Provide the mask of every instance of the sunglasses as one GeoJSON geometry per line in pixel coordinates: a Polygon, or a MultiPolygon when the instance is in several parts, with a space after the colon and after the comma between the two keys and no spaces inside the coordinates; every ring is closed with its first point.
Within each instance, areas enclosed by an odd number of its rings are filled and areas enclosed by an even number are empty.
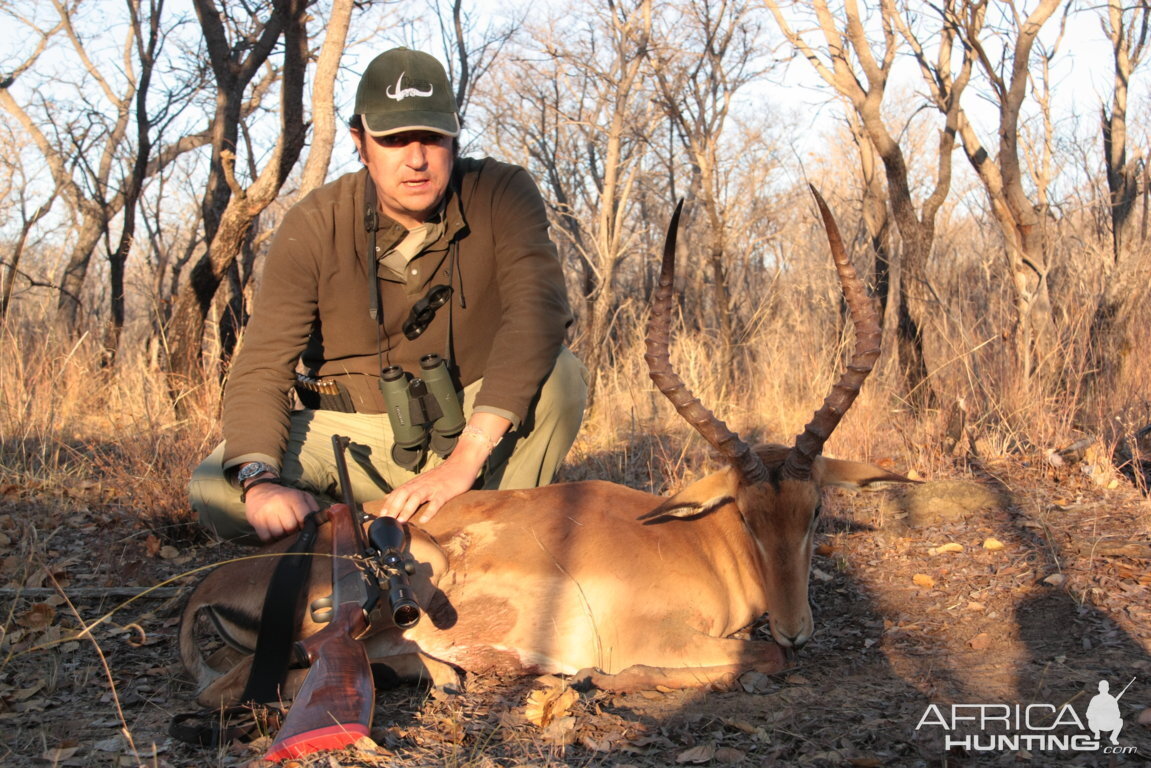
{"type": "Polygon", "coordinates": [[[407,339],[414,340],[423,334],[434,318],[437,310],[448,302],[452,296],[453,290],[451,286],[440,284],[432,287],[426,295],[415,303],[408,318],[401,327],[407,339]]]}

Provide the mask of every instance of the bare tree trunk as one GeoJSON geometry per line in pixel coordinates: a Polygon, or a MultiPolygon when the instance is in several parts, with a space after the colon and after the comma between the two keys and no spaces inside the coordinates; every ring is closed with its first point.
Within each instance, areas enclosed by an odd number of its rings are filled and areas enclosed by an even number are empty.
{"type": "Polygon", "coordinates": [[[448,12],[444,12],[439,0],[430,0],[430,4],[437,10],[440,21],[440,34],[443,53],[449,76],[455,87],[455,96],[461,119],[465,123],[472,96],[478,84],[498,59],[505,46],[519,28],[520,23],[511,19],[499,27],[491,26],[491,16],[483,10],[480,4],[472,4],[473,8],[481,8],[478,14],[467,13],[465,0],[445,0],[444,5],[448,6],[448,12]],[[482,32],[477,32],[476,16],[487,25],[482,32]]]}
{"type": "Polygon", "coordinates": [[[888,197],[883,179],[878,168],[879,160],[874,146],[870,141],[861,123],[849,115],[850,129],[859,153],[863,185],[861,212],[868,243],[875,259],[871,289],[879,304],[879,316],[885,320],[890,294],[892,264],[893,260],[891,219],[888,207],[888,197]]]}
{"type": "Polygon", "coordinates": [[[140,71],[138,84],[135,95],[136,141],[136,152],[130,175],[123,193],[122,229],[118,245],[109,255],[110,315],[104,334],[102,364],[108,366],[113,363],[117,354],[125,321],[125,266],[135,239],[137,206],[149,171],[153,144],[151,134],[152,126],[147,103],[156,58],[162,38],[160,24],[164,0],[151,0],[147,18],[148,32],[146,39],[143,32],[139,0],[135,0],[129,4],[140,71]]]}
{"type": "MultiPolygon", "coordinates": [[[[941,134],[934,188],[917,213],[911,192],[908,169],[902,149],[887,126],[882,109],[887,83],[897,53],[900,19],[894,0],[880,1],[883,47],[872,48],[856,0],[845,0],[842,25],[825,0],[814,0],[814,10],[825,47],[819,51],[790,26],[775,0],[766,0],[784,34],[803,54],[825,81],[847,98],[858,116],[862,131],[883,164],[887,188],[886,200],[870,203],[874,208],[885,207],[888,199],[902,243],[898,302],[895,309],[898,358],[906,401],[916,409],[928,408],[937,401],[924,356],[921,321],[928,311],[926,265],[933,246],[936,215],[949,193],[951,177],[951,154],[954,143],[953,123],[957,118],[958,101],[943,110],[947,124],[941,134]]],[[[879,294],[886,294],[888,249],[876,250],[879,294]]],[[[949,37],[940,37],[940,58],[950,51],[949,37]]],[[[877,186],[870,186],[870,196],[881,194],[877,186]]]]}
{"type": "MultiPolygon", "coordinates": [[[[28,217],[21,205],[21,226],[20,231],[12,247],[10,260],[0,293],[0,324],[3,324],[7,317],[15,282],[15,278],[19,271],[19,266],[28,237],[33,227],[49,212],[55,199],[55,192],[45,201],[28,217]]],[[[23,198],[21,193],[21,203],[23,198]]]]}
{"type": "Polygon", "coordinates": [[[168,333],[170,356],[169,365],[176,391],[199,378],[204,331],[210,307],[225,276],[232,267],[258,214],[274,200],[303,148],[306,130],[303,114],[303,90],[307,63],[306,0],[273,0],[267,20],[256,20],[260,30],[255,46],[247,38],[229,45],[223,18],[212,0],[195,0],[217,83],[217,114],[213,132],[213,165],[202,206],[208,249],[191,271],[189,286],[177,296],[168,333]],[[281,81],[281,133],[270,159],[251,186],[243,188],[236,177],[234,145],[239,131],[240,108],[245,88],[268,57],[282,32],[285,41],[281,81]],[[248,51],[243,60],[237,60],[237,51],[248,51]]]}
{"type": "MultiPolygon", "coordinates": [[[[935,62],[931,60],[907,22],[895,19],[914,53],[937,108],[948,117],[947,133],[960,136],[964,152],[987,192],[992,214],[1003,233],[1013,293],[1015,317],[1012,330],[1016,367],[1025,382],[1040,373],[1040,365],[1054,353],[1056,336],[1048,283],[1048,251],[1044,213],[1029,199],[1020,157],[1019,117],[1029,84],[1031,53],[1041,28],[1059,6],[1059,0],[1041,0],[1028,17],[1011,15],[1018,25],[1013,42],[1009,30],[987,30],[984,26],[988,3],[972,0],[947,0],[937,9],[941,15],[940,44],[935,62]],[[997,152],[988,151],[958,104],[976,66],[987,80],[999,114],[997,152]],[[960,75],[953,77],[950,55],[954,41],[964,45],[960,75]],[[1002,60],[996,61],[982,43],[983,36],[993,36],[1002,43],[1002,60]]],[[[1005,4],[1015,11],[1013,2],[1005,4]]]]}
{"type": "Polygon", "coordinates": [[[97,188],[94,196],[89,196],[72,175],[72,165],[68,153],[57,143],[47,137],[25,109],[12,96],[8,88],[0,88],[0,106],[10,113],[31,137],[47,163],[60,194],[72,208],[79,220],[75,230],[75,241],[60,282],[56,313],[66,329],[73,333],[78,329],[81,295],[91,257],[102,237],[106,235],[109,223],[122,206],[123,194],[105,195],[112,187],[109,180],[127,123],[127,110],[123,108],[109,131],[102,151],[92,150],[98,160],[90,166],[90,181],[97,188]]]}
{"type": "Polygon", "coordinates": [[[1101,110],[1101,128],[1109,196],[1112,253],[1110,263],[1100,264],[1103,279],[1091,328],[1091,384],[1098,390],[1107,391],[1122,365],[1114,351],[1123,345],[1124,329],[1117,322],[1124,299],[1129,293],[1128,264],[1139,236],[1135,214],[1140,179],[1141,163],[1128,158],[1128,89],[1133,73],[1140,63],[1148,40],[1151,8],[1146,0],[1132,7],[1129,21],[1124,18],[1125,11],[1120,0],[1109,0],[1104,28],[1110,37],[1113,53],[1113,91],[1110,107],[1104,105],[1101,110]]]}
{"type": "Polygon", "coordinates": [[[339,65],[346,42],[348,29],[355,4],[354,0],[333,0],[332,7],[325,24],[325,35],[313,76],[311,107],[311,141],[301,178],[298,198],[302,198],[325,181],[337,133],[337,119],[334,102],[335,81],[339,71],[339,65]]]}
{"type": "Polygon", "coordinates": [[[1134,70],[1138,67],[1148,40],[1151,11],[1146,0],[1132,7],[1130,24],[1124,18],[1124,10],[1121,0],[1108,0],[1108,12],[1105,26],[1112,44],[1114,71],[1111,107],[1102,109],[1102,133],[1108,185],[1110,196],[1110,217],[1112,225],[1113,263],[1118,265],[1131,238],[1135,200],[1138,193],[1139,164],[1128,162],[1127,121],[1129,84],[1134,70]]]}
{"type": "MultiPolygon", "coordinates": [[[[689,188],[707,223],[704,248],[711,285],[710,317],[721,346],[720,371],[734,371],[736,344],[743,334],[733,301],[730,280],[733,257],[728,235],[729,221],[726,176],[720,159],[732,102],[739,90],[756,76],[751,64],[758,48],[758,27],[751,23],[752,5],[744,0],[689,0],[673,18],[676,28],[655,36],[659,39],[676,40],[675,44],[650,46],[647,53],[660,94],[660,104],[691,163],[693,174],[689,188]]],[[[724,388],[733,380],[725,372],[718,397],[724,398],[724,388]]],[[[704,298],[704,291],[692,294],[704,298]]]]}
{"type": "Polygon", "coordinates": [[[622,262],[632,253],[631,245],[637,184],[647,146],[646,132],[650,127],[650,106],[645,89],[646,67],[639,53],[649,45],[652,25],[652,0],[632,0],[622,3],[611,0],[587,6],[593,23],[573,34],[556,36],[551,28],[538,31],[548,56],[506,64],[517,69],[507,77],[523,86],[506,92],[507,100],[499,105],[515,118],[500,122],[494,133],[497,141],[515,140],[540,179],[562,255],[573,255],[580,275],[576,350],[589,370],[589,408],[595,408],[600,372],[609,361],[611,324],[619,303],[617,283],[622,262]],[[589,45],[595,45],[598,56],[589,56],[589,45]],[[581,35],[595,36],[594,44],[581,35]]]}
{"type": "MultiPolygon", "coordinates": [[[[81,299],[92,256],[102,239],[110,239],[112,224],[126,204],[126,191],[138,182],[116,176],[125,166],[140,174],[138,159],[128,154],[131,144],[126,139],[132,108],[141,88],[134,69],[137,63],[132,54],[144,55],[140,26],[130,22],[122,47],[126,61],[117,65],[117,76],[106,77],[88,51],[88,44],[74,24],[90,6],[79,0],[74,3],[55,2],[56,23],[50,28],[40,30],[36,47],[0,84],[0,107],[10,114],[35,144],[51,174],[58,193],[71,210],[74,223],[71,251],[58,285],[57,316],[69,333],[79,331],[81,299]],[[77,94],[85,114],[71,124],[36,114],[37,100],[22,105],[10,92],[14,82],[34,71],[36,62],[56,36],[67,39],[67,45],[56,48],[57,55],[65,56],[82,78],[77,94]]],[[[203,136],[194,134],[182,137],[164,148],[144,166],[144,178],[159,173],[183,153],[203,145],[203,136]]],[[[114,313],[123,311],[122,262],[133,237],[132,224],[115,251],[109,248],[113,276],[121,285],[112,289],[114,313]]],[[[140,0],[130,0],[129,12],[138,16],[140,0]]],[[[153,4],[153,18],[160,16],[159,4],[153,4]]],[[[151,45],[164,34],[156,28],[151,45]]],[[[150,64],[141,60],[145,71],[150,78],[150,64]]],[[[182,85],[190,90],[194,82],[182,85]]]]}
{"type": "Polygon", "coordinates": [[[57,302],[57,316],[63,327],[71,333],[76,333],[80,327],[81,296],[91,258],[106,231],[107,219],[103,213],[93,214],[83,209],[81,220],[75,231],[75,240],[63,273],[61,277],[57,302]]]}

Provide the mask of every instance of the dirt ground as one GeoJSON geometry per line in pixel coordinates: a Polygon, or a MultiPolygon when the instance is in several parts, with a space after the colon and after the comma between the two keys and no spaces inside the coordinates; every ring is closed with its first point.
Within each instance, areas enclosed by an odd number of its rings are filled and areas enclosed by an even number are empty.
{"type": "MultiPolygon", "coordinates": [[[[1089,477],[1078,467],[1051,467],[1040,458],[979,465],[915,487],[857,495],[829,493],[811,581],[818,632],[788,673],[775,677],[746,674],[735,690],[630,694],[582,693],[543,728],[528,719],[525,703],[533,691],[561,690],[548,679],[471,679],[465,695],[443,697],[407,687],[379,693],[373,735],[374,745],[296,763],[311,766],[773,766],[1110,766],[1151,764],[1151,504],[1120,477],[1089,477]],[[1115,749],[1079,727],[1101,680],[1116,694],[1133,680],[1118,702],[1124,724],[1115,749]]],[[[34,490],[7,488],[0,503],[0,609],[4,610],[0,674],[0,766],[256,766],[267,742],[205,750],[176,742],[165,734],[172,715],[194,709],[191,687],[181,677],[174,644],[179,602],[196,575],[164,580],[228,556],[227,548],[158,538],[92,487],[46,504],[34,490]],[[139,585],[162,587],[99,621],[139,585]]]]}

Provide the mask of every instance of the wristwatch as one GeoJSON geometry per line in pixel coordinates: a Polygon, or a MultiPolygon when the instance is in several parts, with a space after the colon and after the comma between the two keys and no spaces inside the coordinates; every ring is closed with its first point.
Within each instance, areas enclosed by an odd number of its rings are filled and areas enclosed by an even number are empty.
{"type": "Polygon", "coordinates": [[[237,483],[242,487],[245,482],[259,475],[266,473],[271,473],[278,476],[278,470],[273,466],[263,462],[256,461],[245,464],[239,471],[236,476],[237,483]]]}

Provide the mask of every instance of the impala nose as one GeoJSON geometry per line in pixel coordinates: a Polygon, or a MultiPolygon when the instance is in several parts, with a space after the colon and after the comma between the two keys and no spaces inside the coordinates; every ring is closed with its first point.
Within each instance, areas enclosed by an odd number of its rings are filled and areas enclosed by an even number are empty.
{"type": "Polygon", "coordinates": [[[797,651],[803,647],[807,643],[810,638],[806,633],[802,631],[794,634],[780,633],[775,637],[777,643],[793,651],[797,651]]]}
{"type": "Polygon", "coordinates": [[[780,622],[772,621],[770,625],[771,633],[777,644],[792,651],[797,651],[805,645],[811,638],[811,626],[809,621],[800,621],[798,626],[787,626],[780,622]]]}

